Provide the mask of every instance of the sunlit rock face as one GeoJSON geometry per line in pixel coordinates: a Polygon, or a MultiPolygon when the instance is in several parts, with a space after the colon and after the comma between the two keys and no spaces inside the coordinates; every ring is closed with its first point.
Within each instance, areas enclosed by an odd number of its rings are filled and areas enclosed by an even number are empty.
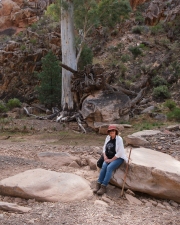
{"type": "Polygon", "coordinates": [[[1,0],[0,3],[0,30],[6,29],[6,28],[10,27],[25,28],[25,27],[34,23],[39,19],[39,15],[45,10],[47,6],[53,2],[53,0],[31,0],[27,1],[21,0],[1,0]]]}

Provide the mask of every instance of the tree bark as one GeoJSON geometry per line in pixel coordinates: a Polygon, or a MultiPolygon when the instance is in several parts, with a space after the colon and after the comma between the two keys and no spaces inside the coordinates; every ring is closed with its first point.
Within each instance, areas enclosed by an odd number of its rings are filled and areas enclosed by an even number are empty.
{"type": "MultiPolygon", "coordinates": [[[[73,4],[71,0],[65,0],[68,5],[68,9],[62,7],[61,10],[61,36],[62,56],[62,63],[66,65],[76,71],[77,71],[77,62],[76,58],[75,39],[74,32],[73,11],[73,4]]],[[[63,110],[73,110],[74,108],[73,94],[71,91],[71,80],[73,73],[63,68],[62,69],[62,92],[61,105],[63,110]]]]}

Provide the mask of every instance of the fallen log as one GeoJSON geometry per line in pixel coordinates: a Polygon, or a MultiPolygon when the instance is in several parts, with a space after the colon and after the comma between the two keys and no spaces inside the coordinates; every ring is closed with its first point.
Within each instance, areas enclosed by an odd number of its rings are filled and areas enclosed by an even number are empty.
{"type": "Polygon", "coordinates": [[[140,101],[143,97],[146,89],[148,88],[146,87],[144,88],[140,91],[136,97],[137,98],[134,98],[131,102],[131,108],[135,106],[139,101],[140,103],[140,101]]]}

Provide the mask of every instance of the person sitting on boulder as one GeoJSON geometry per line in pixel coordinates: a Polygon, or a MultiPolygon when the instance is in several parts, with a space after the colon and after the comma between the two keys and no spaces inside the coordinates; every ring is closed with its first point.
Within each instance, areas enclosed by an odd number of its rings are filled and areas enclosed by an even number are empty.
{"type": "Polygon", "coordinates": [[[120,166],[124,161],[124,159],[127,163],[127,158],[125,152],[124,146],[122,138],[118,135],[118,130],[116,126],[114,125],[109,125],[108,129],[107,131],[108,135],[105,140],[105,142],[103,148],[103,152],[104,160],[99,176],[96,186],[96,187],[93,191],[93,192],[98,194],[99,195],[103,195],[106,191],[106,187],[108,184],[111,178],[112,174],[112,172],[120,166]]]}

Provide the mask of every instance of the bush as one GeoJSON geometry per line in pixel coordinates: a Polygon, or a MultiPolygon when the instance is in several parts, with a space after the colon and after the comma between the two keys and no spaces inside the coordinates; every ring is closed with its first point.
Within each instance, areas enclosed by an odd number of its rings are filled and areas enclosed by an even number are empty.
{"type": "Polygon", "coordinates": [[[126,54],[123,54],[121,57],[122,62],[126,62],[130,60],[130,56],[126,54]]]}
{"type": "Polygon", "coordinates": [[[129,50],[133,55],[135,59],[139,54],[140,56],[142,53],[141,49],[137,46],[131,46],[130,45],[129,50]]]}
{"type": "Polygon", "coordinates": [[[127,72],[127,67],[122,63],[121,62],[119,66],[122,77],[123,75],[124,77],[126,70],[127,72]]]}
{"type": "Polygon", "coordinates": [[[34,46],[37,42],[37,39],[32,39],[34,38],[30,39],[30,44],[31,42],[34,46]]]}
{"type": "Polygon", "coordinates": [[[169,108],[170,111],[171,109],[171,111],[176,108],[176,103],[175,102],[171,100],[167,100],[164,104],[165,107],[169,108]]]}
{"type": "Polygon", "coordinates": [[[85,45],[82,50],[78,65],[79,68],[81,69],[85,68],[83,67],[89,64],[92,64],[93,58],[93,53],[91,49],[86,45],[85,45]]]}
{"type": "Polygon", "coordinates": [[[25,45],[21,45],[20,47],[21,51],[23,51],[27,48],[26,47],[25,45]]]}
{"type": "Polygon", "coordinates": [[[160,23],[156,25],[151,27],[151,33],[152,35],[156,35],[160,33],[164,32],[164,29],[161,23],[160,23]]]}
{"type": "Polygon", "coordinates": [[[153,89],[153,97],[158,98],[169,98],[170,97],[170,93],[167,86],[163,85],[159,86],[153,89]]]}
{"type": "Polygon", "coordinates": [[[7,111],[7,110],[6,106],[2,103],[0,103],[0,113],[3,113],[7,111]]]}
{"type": "Polygon", "coordinates": [[[37,23],[33,23],[31,26],[31,30],[34,31],[38,30],[38,24],[37,23]]]}
{"type": "Polygon", "coordinates": [[[142,28],[139,26],[137,26],[132,29],[132,33],[139,34],[143,33],[142,32],[142,28]]]}
{"type": "Polygon", "coordinates": [[[16,107],[21,107],[21,103],[19,99],[16,98],[8,100],[7,106],[10,110],[16,107]]]}
{"type": "Polygon", "coordinates": [[[154,76],[156,77],[153,77],[152,82],[155,87],[157,87],[163,85],[167,85],[167,81],[162,77],[158,76],[154,76]]]}
{"type": "Polygon", "coordinates": [[[41,103],[46,104],[47,107],[51,107],[53,106],[60,105],[61,101],[61,76],[59,62],[57,58],[53,53],[51,50],[46,56],[42,58],[42,71],[39,73],[37,75],[40,80],[40,84],[36,89],[38,92],[38,97],[41,103]]]}
{"type": "Polygon", "coordinates": [[[167,118],[171,120],[173,120],[173,119],[179,122],[180,120],[180,108],[176,107],[172,110],[172,111],[167,114],[167,118]]]}

